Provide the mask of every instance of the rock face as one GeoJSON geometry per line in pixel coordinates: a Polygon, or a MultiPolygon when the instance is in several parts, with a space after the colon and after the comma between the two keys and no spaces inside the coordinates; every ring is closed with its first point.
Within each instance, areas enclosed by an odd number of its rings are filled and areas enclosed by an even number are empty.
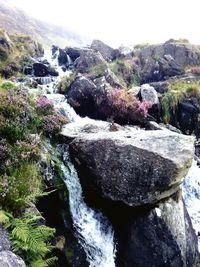
{"type": "Polygon", "coordinates": [[[105,69],[107,68],[107,64],[105,60],[99,52],[96,52],[90,49],[86,49],[88,50],[82,50],[81,53],[80,57],[79,57],[75,60],[74,65],[77,71],[81,72],[79,73],[84,73],[91,72],[93,67],[99,66],[103,69],[105,69]]]}
{"type": "Polygon", "coordinates": [[[108,61],[112,60],[111,61],[115,59],[116,57],[120,55],[120,52],[118,50],[114,49],[107,45],[102,42],[103,41],[97,40],[93,40],[92,45],[91,43],[91,48],[94,50],[99,51],[104,58],[104,59],[108,61]]]}
{"type": "Polygon", "coordinates": [[[166,55],[171,55],[172,57],[176,62],[178,64],[182,67],[190,65],[192,66],[199,65],[200,63],[200,52],[197,46],[192,45],[188,43],[174,42],[174,40],[169,40],[169,41],[163,44],[159,45],[150,45],[142,49],[140,53],[140,57],[143,63],[144,62],[150,58],[163,58],[165,54],[166,55]]]}
{"type": "Polygon", "coordinates": [[[0,226],[0,267],[25,267],[25,263],[24,262],[20,257],[16,255],[12,252],[10,251],[11,249],[10,241],[8,240],[8,236],[6,231],[0,226]]]}
{"type": "Polygon", "coordinates": [[[101,195],[102,197],[110,199],[114,201],[121,201],[130,206],[138,206],[146,204],[151,204],[156,202],[171,195],[178,190],[178,186],[187,172],[192,162],[194,152],[193,147],[193,138],[168,131],[161,130],[153,131],[133,130],[128,132],[124,131],[112,132],[108,133],[100,132],[95,135],[91,134],[87,134],[77,138],[69,145],[74,158],[79,164],[80,174],[84,172],[83,186],[93,194],[101,195]]]}
{"type": "Polygon", "coordinates": [[[143,83],[156,82],[168,79],[169,77],[176,76],[183,74],[184,72],[183,68],[177,63],[171,55],[164,55],[163,57],[156,60],[152,58],[146,59],[145,64],[141,73],[141,79],[143,83]]]}
{"type": "Polygon", "coordinates": [[[156,267],[165,266],[169,267],[188,266],[193,267],[197,266],[198,251],[197,244],[197,238],[193,231],[190,218],[181,199],[179,200],[170,198],[165,202],[161,203],[156,207],[139,213],[133,214],[131,218],[124,213],[118,224],[118,235],[119,245],[117,248],[117,253],[119,256],[117,262],[117,267],[132,267],[136,266],[145,267],[156,267]]]}
{"type": "Polygon", "coordinates": [[[33,66],[33,71],[35,76],[43,77],[48,75],[48,67],[42,63],[34,63],[33,66]]]}

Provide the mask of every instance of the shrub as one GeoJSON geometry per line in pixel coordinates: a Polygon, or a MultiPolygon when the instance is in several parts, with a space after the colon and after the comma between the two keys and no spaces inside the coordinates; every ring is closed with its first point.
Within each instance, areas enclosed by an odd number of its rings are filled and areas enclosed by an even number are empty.
{"type": "Polygon", "coordinates": [[[114,118],[115,119],[121,119],[127,121],[138,122],[142,120],[147,117],[148,113],[148,109],[153,105],[149,102],[142,102],[134,96],[130,94],[125,90],[124,90],[115,89],[110,91],[107,97],[108,97],[108,102],[111,109],[109,110],[109,114],[105,114],[107,115],[114,118]]]}
{"type": "Polygon", "coordinates": [[[61,80],[58,85],[59,92],[62,93],[66,93],[66,92],[73,81],[76,79],[77,75],[76,73],[70,73],[70,75],[69,76],[65,76],[61,78],[61,80]]]}
{"type": "Polygon", "coordinates": [[[43,122],[43,129],[46,133],[46,134],[51,136],[54,135],[58,134],[62,128],[63,125],[68,123],[69,122],[67,118],[64,116],[57,114],[53,115],[48,115],[44,117],[43,122]]]}
{"type": "Polygon", "coordinates": [[[8,167],[5,175],[0,175],[0,207],[2,207],[12,211],[16,211],[25,208],[29,203],[29,202],[34,200],[36,195],[41,194],[42,179],[40,175],[38,166],[34,163],[21,162],[21,166],[16,167],[12,166],[8,167]]]}
{"type": "Polygon", "coordinates": [[[56,259],[55,257],[51,258],[48,258],[48,254],[50,253],[53,247],[51,246],[49,242],[51,238],[55,233],[55,229],[40,224],[39,221],[42,217],[35,213],[31,214],[24,214],[21,218],[17,218],[13,217],[10,213],[0,210],[0,223],[4,225],[7,229],[9,233],[9,237],[11,242],[13,251],[19,255],[24,259],[27,266],[32,267],[41,267],[52,266],[56,259]]]}
{"type": "Polygon", "coordinates": [[[37,112],[43,115],[47,115],[52,113],[54,110],[53,104],[52,100],[48,99],[47,97],[42,95],[37,98],[36,103],[37,112]]]}
{"type": "Polygon", "coordinates": [[[101,77],[105,75],[105,72],[106,68],[105,64],[100,64],[96,65],[90,68],[89,72],[89,76],[101,77]]]}

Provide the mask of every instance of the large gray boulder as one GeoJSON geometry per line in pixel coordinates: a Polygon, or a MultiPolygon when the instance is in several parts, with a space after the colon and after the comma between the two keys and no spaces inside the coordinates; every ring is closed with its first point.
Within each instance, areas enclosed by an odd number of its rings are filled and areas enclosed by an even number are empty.
{"type": "Polygon", "coordinates": [[[158,267],[162,266],[171,267],[197,267],[198,254],[197,239],[194,231],[187,211],[180,197],[182,196],[178,192],[178,196],[173,197],[151,209],[144,210],[136,213],[131,217],[125,214],[121,215],[118,229],[117,266],[120,267],[132,267],[136,266],[145,267],[158,267]]]}
{"type": "Polygon", "coordinates": [[[0,226],[0,252],[6,250],[10,250],[11,248],[10,241],[9,241],[7,232],[1,227],[3,226],[0,226]]]}
{"type": "Polygon", "coordinates": [[[115,59],[118,55],[119,57],[120,53],[119,50],[114,49],[111,47],[102,42],[103,41],[97,40],[93,40],[92,45],[91,43],[91,48],[96,51],[99,51],[104,58],[105,60],[109,61],[115,59]]]}
{"type": "Polygon", "coordinates": [[[102,55],[98,52],[93,51],[95,50],[90,49],[84,50],[82,50],[80,56],[74,61],[74,65],[77,71],[81,73],[87,73],[96,72],[102,71],[107,68],[107,64],[105,60],[102,55]]]}
{"type": "Polygon", "coordinates": [[[101,132],[95,134],[83,134],[75,139],[70,145],[70,150],[73,158],[78,168],[83,187],[92,195],[99,195],[104,198],[107,198],[114,201],[121,201],[130,206],[138,206],[146,204],[151,204],[156,202],[171,195],[178,190],[179,186],[191,165],[194,154],[193,144],[194,140],[192,137],[179,134],[167,130],[147,131],[134,129],[129,131],[121,131],[105,133],[101,132]]]}

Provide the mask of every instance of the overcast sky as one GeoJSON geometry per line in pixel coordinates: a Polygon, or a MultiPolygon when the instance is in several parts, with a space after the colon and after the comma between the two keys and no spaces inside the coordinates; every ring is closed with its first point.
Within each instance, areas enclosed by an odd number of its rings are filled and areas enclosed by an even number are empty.
{"type": "Polygon", "coordinates": [[[100,39],[115,47],[122,44],[129,45],[146,42],[153,43],[157,43],[165,41],[171,38],[187,38],[193,43],[200,44],[200,0],[58,0],[54,1],[50,0],[13,0],[13,2],[20,6],[35,17],[47,21],[65,26],[77,32],[91,37],[100,39]]]}

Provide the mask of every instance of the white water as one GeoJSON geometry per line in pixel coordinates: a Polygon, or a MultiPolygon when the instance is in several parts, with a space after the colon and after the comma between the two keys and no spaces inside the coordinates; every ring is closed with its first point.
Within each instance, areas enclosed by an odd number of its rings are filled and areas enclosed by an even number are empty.
{"type": "MultiPolygon", "coordinates": [[[[192,223],[197,235],[200,233],[200,169],[195,160],[194,159],[191,167],[188,173],[185,178],[184,181],[183,186],[182,184],[183,195],[188,212],[192,221],[192,223]]],[[[200,238],[198,235],[199,247],[199,251],[200,249],[200,238]]]]}
{"type": "Polygon", "coordinates": [[[82,193],[82,189],[79,180],[76,170],[74,166],[71,162],[67,151],[64,155],[64,160],[67,164],[67,167],[63,165],[62,169],[64,173],[65,181],[69,192],[69,196],[70,208],[72,216],[74,226],[78,234],[78,238],[81,245],[84,249],[86,253],[88,262],[90,267],[115,267],[115,263],[114,261],[115,255],[114,234],[111,226],[108,221],[101,213],[94,210],[88,207],[84,201],[82,193]]]}
{"type": "MultiPolygon", "coordinates": [[[[78,239],[86,254],[90,267],[115,267],[115,250],[114,233],[112,227],[106,218],[100,213],[87,206],[83,198],[81,185],[75,168],[70,159],[67,150],[64,154],[64,164],[61,166],[64,174],[65,182],[69,192],[69,199],[70,209],[73,221],[73,224],[77,232],[78,239]]],[[[67,124],[64,131],[70,135],[75,136],[80,133],[85,126],[89,125],[101,127],[108,127],[108,122],[97,121],[87,118],[81,118],[67,102],[65,96],[56,93],[55,82],[52,82],[51,87],[55,90],[51,90],[51,94],[46,94],[47,97],[52,100],[56,109],[62,114],[66,116],[70,119],[71,123],[67,124]]],[[[58,64],[56,62],[57,58],[53,58],[53,63],[49,60],[52,58],[48,56],[48,61],[53,65],[59,68],[58,64]]],[[[66,71],[64,75],[68,75],[66,71]]]]}

